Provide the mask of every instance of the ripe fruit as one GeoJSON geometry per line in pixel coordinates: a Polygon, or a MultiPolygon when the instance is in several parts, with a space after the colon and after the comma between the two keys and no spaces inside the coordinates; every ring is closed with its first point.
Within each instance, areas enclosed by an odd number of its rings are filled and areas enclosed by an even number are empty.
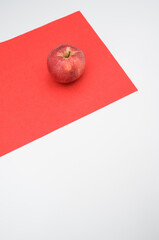
{"type": "Polygon", "coordinates": [[[64,44],[57,47],[51,51],[49,55],[48,54],[47,63],[48,69],[53,78],[58,82],[63,83],[68,83],[73,82],[79,78],[83,73],[85,68],[85,57],[83,51],[78,48],[74,46],[68,44],[64,44]]]}

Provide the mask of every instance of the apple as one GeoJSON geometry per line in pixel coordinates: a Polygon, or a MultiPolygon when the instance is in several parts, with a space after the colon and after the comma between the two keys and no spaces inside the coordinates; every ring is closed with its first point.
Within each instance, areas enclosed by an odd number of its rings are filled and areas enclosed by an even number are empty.
{"type": "Polygon", "coordinates": [[[64,44],[57,47],[50,52],[47,59],[47,63],[48,69],[51,75],[57,82],[62,83],[69,83],[73,82],[79,78],[83,74],[85,67],[85,56],[81,49],[78,48],[72,45],[66,44],[64,44]]]}

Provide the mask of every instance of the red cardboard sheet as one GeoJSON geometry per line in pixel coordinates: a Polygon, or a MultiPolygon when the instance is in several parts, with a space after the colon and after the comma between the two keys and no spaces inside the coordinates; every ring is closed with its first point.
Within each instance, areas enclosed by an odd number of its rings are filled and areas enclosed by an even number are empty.
{"type": "Polygon", "coordinates": [[[79,11],[65,17],[7,41],[0,43],[0,156],[1,156],[57,129],[99,109],[123,97],[136,91],[137,89],[119,65],[110,52],[81,13],[79,11]],[[59,84],[52,79],[47,69],[47,57],[50,51],[59,45],[66,43],[77,46],[84,52],[86,59],[86,67],[84,75],[77,81],[69,85],[65,85],[59,84]]]}

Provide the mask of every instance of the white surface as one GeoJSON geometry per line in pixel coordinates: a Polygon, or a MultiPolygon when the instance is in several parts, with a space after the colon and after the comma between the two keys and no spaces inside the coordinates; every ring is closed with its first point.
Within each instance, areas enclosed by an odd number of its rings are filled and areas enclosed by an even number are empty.
{"type": "Polygon", "coordinates": [[[137,87],[139,91],[112,104],[94,113],[64,127],[15,151],[8,154],[0,159],[0,240],[53,240],[98,240],[159,240],[159,152],[158,148],[159,142],[159,97],[158,93],[159,89],[158,45],[159,41],[159,1],[86,1],[61,0],[55,1],[50,0],[40,1],[16,1],[0,0],[0,42],[38,27],[75,11],[80,10],[84,15],[137,87]]]}

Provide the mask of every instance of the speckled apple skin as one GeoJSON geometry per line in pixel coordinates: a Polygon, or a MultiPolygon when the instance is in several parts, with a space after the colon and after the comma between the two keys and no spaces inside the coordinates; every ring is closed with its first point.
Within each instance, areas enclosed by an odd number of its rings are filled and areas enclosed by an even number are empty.
{"type": "Polygon", "coordinates": [[[64,45],[61,45],[52,50],[48,56],[47,61],[47,63],[48,69],[50,73],[55,80],[60,83],[70,83],[75,81],[83,74],[85,67],[85,56],[81,49],[78,48],[72,45],[66,44],[62,44],[64,45]],[[65,52],[70,52],[70,56],[67,58],[63,56],[67,53],[65,52]]]}

